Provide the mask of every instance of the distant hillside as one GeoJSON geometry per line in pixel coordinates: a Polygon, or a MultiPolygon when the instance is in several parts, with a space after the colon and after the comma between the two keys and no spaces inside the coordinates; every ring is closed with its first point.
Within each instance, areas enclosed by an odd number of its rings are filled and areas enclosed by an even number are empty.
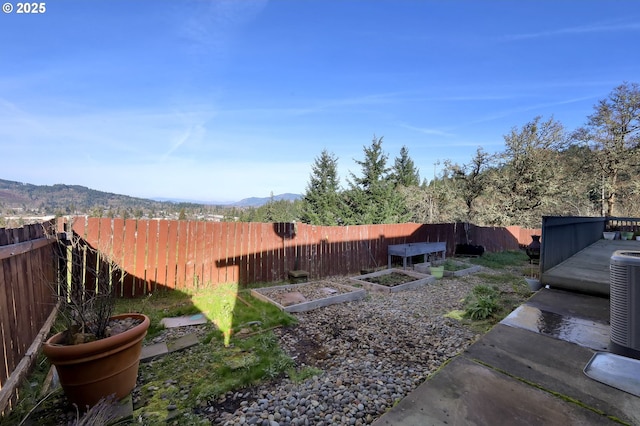
{"type": "MultiPolygon", "coordinates": [[[[153,216],[155,212],[162,210],[175,211],[178,207],[197,208],[207,205],[211,206],[212,202],[203,202],[165,199],[159,200],[153,200],[94,190],[83,186],[62,184],[48,185],[36,185],[0,179],[0,213],[11,214],[29,213],[50,214],[88,214],[97,209],[104,211],[133,210],[143,211],[147,215],[153,216]]],[[[216,205],[222,207],[258,207],[270,201],[271,197],[260,198],[252,197],[233,203],[221,203],[216,205]]],[[[302,197],[297,194],[281,194],[273,197],[274,200],[294,200],[302,197]]]]}
{"type": "MultiPolygon", "coordinates": [[[[251,198],[246,198],[234,203],[228,204],[235,207],[259,207],[265,204],[272,200],[272,197],[265,197],[261,198],[257,197],[249,197],[251,198]]],[[[302,198],[301,194],[284,193],[286,194],[273,195],[273,201],[278,201],[283,200],[290,201],[294,201],[302,198]]]]}
{"type": "MultiPolygon", "coordinates": [[[[154,198],[154,201],[162,202],[185,203],[189,203],[201,205],[211,205],[233,207],[259,207],[269,202],[272,198],[270,197],[249,197],[236,202],[203,201],[202,200],[167,198],[154,198]]],[[[298,194],[286,193],[284,194],[274,195],[273,200],[276,201],[284,200],[289,201],[294,201],[302,198],[302,195],[298,194]]]]}
{"type": "Polygon", "coordinates": [[[59,184],[51,185],[36,185],[5,180],[0,179],[0,206],[4,209],[14,209],[28,211],[36,210],[45,213],[54,214],[58,212],[70,213],[81,212],[86,212],[97,206],[107,209],[130,208],[143,208],[147,209],[162,208],[163,203],[145,199],[94,190],[83,186],[59,184]]]}

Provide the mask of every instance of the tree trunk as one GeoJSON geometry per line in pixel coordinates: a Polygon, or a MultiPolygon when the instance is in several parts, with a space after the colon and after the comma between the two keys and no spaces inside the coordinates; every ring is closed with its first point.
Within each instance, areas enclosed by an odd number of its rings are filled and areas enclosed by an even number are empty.
{"type": "Polygon", "coordinates": [[[612,181],[611,188],[609,195],[607,199],[607,216],[613,216],[613,211],[616,200],[616,195],[615,191],[617,180],[618,172],[617,174],[617,171],[612,174],[612,181]]]}

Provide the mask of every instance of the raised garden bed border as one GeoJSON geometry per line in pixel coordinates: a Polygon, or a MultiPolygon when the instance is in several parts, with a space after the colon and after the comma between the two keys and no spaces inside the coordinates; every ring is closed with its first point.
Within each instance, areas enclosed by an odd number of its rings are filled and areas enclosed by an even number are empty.
{"type": "Polygon", "coordinates": [[[341,284],[329,283],[325,287],[338,287],[350,290],[350,292],[335,295],[287,306],[284,306],[259,291],[279,290],[286,289],[294,291],[306,285],[318,283],[312,282],[284,285],[277,286],[256,288],[250,290],[251,295],[258,299],[272,304],[284,311],[290,313],[303,312],[322,307],[328,306],[334,304],[360,300],[366,297],[366,290],[341,284]]]}
{"type": "Polygon", "coordinates": [[[436,278],[430,275],[424,274],[410,270],[392,268],[350,278],[353,282],[371,291],[386,292],[392,293],[417,288],[423,286],[428,283],[434,282],[436,278]],[[398,273],[406,275],[416,278],[416,280],[390,287],[366,281],[366,278],[378,277],[383,275],[387,275],[393,273],[398,273]]]}
{"type": "MultiPolygon", "coordinates": [[[[471,265],[464,262],[454,260],[450,258],[446,260],[457,264],[470,267],[467,268],[453,271],[444,270],[444,277],[460,277],[475,273],[481,271],[482,267],[478,265],[471,265]]],[[[421,272],[430,273],[430,266],[423,264],[413,266],[421,272]]],[[[434,266],[438,266],[443,264],[445,262],[434,262],[434,266]]]]}

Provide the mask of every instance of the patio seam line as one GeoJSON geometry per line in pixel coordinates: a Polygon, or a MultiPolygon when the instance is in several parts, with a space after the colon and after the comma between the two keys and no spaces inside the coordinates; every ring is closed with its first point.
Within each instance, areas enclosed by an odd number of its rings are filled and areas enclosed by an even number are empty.
{"type": "Polygon", "coordinates": [[[616,418],[614,418],[604,412],[585,403],[579,400],[555,391],[546,388],[536,383],[521,377],[511,374],[507,371],[475,358],[465,356],[465,358],[473,362],[509,377],[529,386],[533,387],[562,400],[573,404],[579,407],[587,409],[599,415],[604,416],[612,420],[625,425],[628,424],[616,418]]]}

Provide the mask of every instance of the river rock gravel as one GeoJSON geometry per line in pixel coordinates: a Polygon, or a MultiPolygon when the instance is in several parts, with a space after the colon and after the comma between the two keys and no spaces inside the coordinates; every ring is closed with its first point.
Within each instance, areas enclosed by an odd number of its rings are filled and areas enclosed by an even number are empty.
{"type": "MultiPolygon", "coordinates": [[[[477,284],[486,284],[487,274],[502,274],[490,269],[483,269],[483,274],[445,278],[416,289],[392,293],[371,292],[362,300],[332,305],[293,315],[298,319],[298,325],[273,329],[282,348],[293,359],[297,370],[313,370],[316,374],[303,381],[296,381],[282,376],[260,385],[228,393],[210,401],[204,401],[192,412],[200,419],[216,425],[248,425],[271,426],[306,425],[326,426],[333,425],[367,425],[372,423],[441,367],[444,363],[464,350],[482,335],[465,323],[445,316],[451,311],[463,309],[464,299],[477,284]]],[[[76,424],[78,413],[67,406],[61,393],[57,393],[49,407],[43,413],[49,424],[76,424]]],[[[167,342],[188,334],[195,334],[201,341],[210,331],[208,324],[165,329],[146,344],[167,342]]],[[[326,291],[317,293],[317,287],[324,288],[340,284],[351,285],[348,277],[327,278],[303,291],[306,298],[326,295],[326,291]]],[[[491,280],[499,283],[500,292],[513,294],[515,300],[524,301],[527,292],[519,294],[513,283],[491,280]]],[[[177,413],[176,406],[168,401],[166,424],[185,424],[170,421],[171,413],[177,413]]],[[[132,393],[134,407],[141,401],[140,381],[132,393]]],[[[141,416],[134,423],[147,424],[141,416]]],[[[188,392],[189,384],[183,382],[184,391],[188,392]]]]}
{"type": "MultiPolygon", "coordinates": [[[[363,300],[333,305],[294,315],[299,321],[298,325],[275,330],[282,347],[295,361],[297,368],[313,367],[319,370],[318,374],[297,384],[287,377],[253,388],[224,395],[204,410],[213,424],[277,426],[294,425],[369,425],[407,395],[448,360],[458,354],[474,342],[480,335],[458,321],[444,316],[447,312],[463,308],[463,299],[478,282],[471,276],[457,279],[443,279],[418,289],[389,294],[371,293],[363,300]]],[[[348,279],[334,279],[339,283],[349,284],[348,279]]]]}

